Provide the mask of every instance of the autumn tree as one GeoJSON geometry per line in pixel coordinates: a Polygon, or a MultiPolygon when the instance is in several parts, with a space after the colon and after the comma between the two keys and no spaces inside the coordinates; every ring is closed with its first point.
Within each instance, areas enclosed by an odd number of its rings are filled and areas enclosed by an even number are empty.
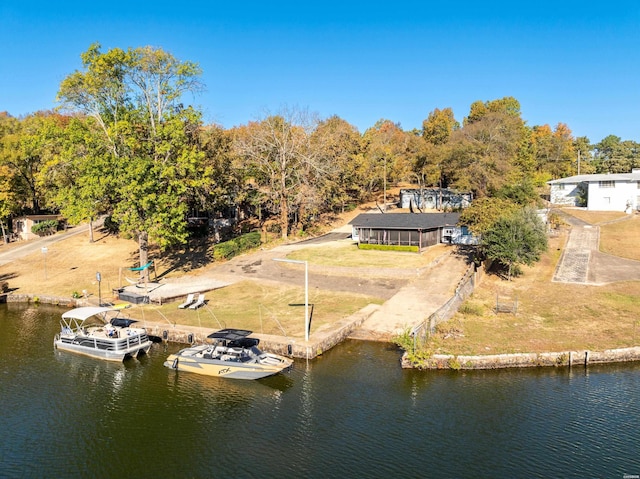
{"type": "Polygon", "coordinates": [[[2,119],[0,143],[0,163],[4,168],[6,174],[5,185],[11,189],[12,210],[37,214],[41,213],[44,206],[46,190],[39,181],[43,165],[55,155],[58,144],[58,132],[62,123],[67,120],[60,115],[50,112],[38,112],[19,120],[11,117],[6,117],[2,119]]]}
{"type": "Polygon", "coordinates": [[[209,125],[200,129],[198,137],[199,148],[203,154],[198,175],[193,180],[188,194],[189,204],[204,211],[220,210],[233,205],[238,199],[241,181],[233,167],[235,155],[232,131],[226,130],[218,125],[209,125]]]}
{"type": "Polygon", "coordinates": [[[447,143],[450,139],[452,133],[460,127],[459,123],[455,120],[452,108],[446,108],[440,111],[437,107],[434,111],[430,112],[427,119],[423,121],[422,130],[422,136],[426,142],[435,145],[442,145],[447,143]]]}
{"type": "Polygon", "coordinates": [[[161,248],[185,241],[187,236],[186,214],[188,207],[184,199],[192,182],[197,176],[197,169],[202,156],[198,149],[197,135],[201,122],[200,113],[180,103],[184,94],[200,90],[199,78],[201,71],[197,64],[188,61],[182,62],[163,50],[150,47],[130,48],[126,50],[115,48],[103,53],[99,44],[94,44],[81,56],[84,70],[72,73],[62,81],[58,96],[63,108],[91,117],[92,134],[99,139],[99,148],[91,153],[107,186],[112,192],[110,208],[114,219],[124,233],[130,234],[138,239],[141,265],[148,263],[148,243],[150,235],[161,248]]]}
{"type": "Polygon", "coordinates": [[[375,125],[367,130],[363,136],[367,168],[368,188],[369,193],[382,190],[386,191],[386,187],[410,176],[411,172],[412,155],[409,146],[411,136],[416,137],[413,133],[404,132],[399,125],[389,120],[379,120],[375,125]]]}
{"type": "Polygon", "coordinates": [[[235,144],[240,160],[240,166],[245,172],[245,182],[254,185],[260,205],[277,214],[282,238],[288,238],[291,213],[297,211],[301,198],[299,194],[304,178],[305,171],[308,167],[315,168],[316,158],[316,151],[310,147],[310,138],[318,120],[306,111],[296,108],[283,108],[280,114],[268,116],[261,121],[253,122],[236,130],[235,144]]]}
{"type": "Polygon", "coordinates": [[[570,176],[576,172],[577,167],[576,154],[574,148],[574,139],[570,130],[565,124],[559,123],[553,130],[547,125],[536,126],[532,128],[531,139],[538,172],[546,172],[552,178],[557,178],[570,176]]]}
{"type": "Polygon", "coordinates": [[[472,191],[476,197],[491,195],[505,185],[516,181],[522,176],[518,164],[526,136],[526,129],[520,114],[518,100],[508,97],[504,99],[485,103],[477,102],[473,104],[469,115],[465,120],[462,128],[454,132],[449,143],[449,150],[443,162],[442,174],[445,186],[450,186],[461,190],[472,191]]]}
{"type": "Polygon", "coordinates": [[[366,184],[365,171],[365,162],[362,145],[362,138],[357,129],[346,121],[336,116],[333,116],[325,120],[319,122],[311,137],[311,148],[317,151],[318,168],[316,168],[313,177],[318,188],[319,201],[323,204],[323,211],[344,211],[347,204],[359,202],[363,196],[363,188],[366,184]]]}

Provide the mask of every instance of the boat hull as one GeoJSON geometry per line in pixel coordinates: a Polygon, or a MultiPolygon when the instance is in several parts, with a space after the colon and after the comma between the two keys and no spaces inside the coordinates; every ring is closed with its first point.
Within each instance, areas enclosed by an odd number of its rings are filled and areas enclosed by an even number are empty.
{"type": "Polygon", "coordinates": [[[129,357],[134,357],[148,353],[152,343],[146,336],[142,337],[134,337],[126,338],[129,340],[107,342],[103,340],[98,342],[93,338],[88,337],[60,338],[56,338],[54,345],[56,349],[110,361],[116,361],[120,362],[129,357]]]}
{"type": "Polygon", "coordinates": [[[283,358],[276,364],[245,363],[225,361],[213,359],[198,358],[183,356],[178,353],[170,355],[167,359],[164,364],[168,368],[180,371],[190,372],[203,375],[236,379],[241,379],[252,380],[259,379],[277,374],[291,368],[293,362],[289,359],[283,358]]]}

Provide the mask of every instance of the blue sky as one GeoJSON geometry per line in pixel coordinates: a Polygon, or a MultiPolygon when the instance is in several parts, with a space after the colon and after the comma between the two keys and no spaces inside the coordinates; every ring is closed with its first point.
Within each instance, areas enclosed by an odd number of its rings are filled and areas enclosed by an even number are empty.
{"type": "Polygon", "coordinates": [[[81,67],[80,54],[96,41],[106,50],[150,45],[164,49],[181,60],[195,61],[202,67],[206,92],[184,100],[201,108],[207,123],[218,123],[228,128],[258,119],[285,106],[305,108],[324,117],[337,115],[364,131],[383,118],[399,122],[404,129],[418,128],[433,109],[451,107],[457,120],[461,122],[473,102],[512,96],[520,101],[523,119],[530,125],[566,123],[576,136],[587,136],[594,144],[610,134],[640,142],[640,1],[583,2],[541,0],[537,2],[419,1],[390,2],[368,1],[210,1],[167,2],[163,1],[53,2],[2,0],[0,4],[0,110],[18,116],[54,107],[58,87],[64,77],[81,67]]]}

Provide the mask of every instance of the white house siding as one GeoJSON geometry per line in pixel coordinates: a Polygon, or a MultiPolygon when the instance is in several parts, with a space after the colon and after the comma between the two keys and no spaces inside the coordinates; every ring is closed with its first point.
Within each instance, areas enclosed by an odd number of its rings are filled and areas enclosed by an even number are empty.
{"type": "Polygon", "coordinates": [[[587,209],[594,211],[619,211],[629,213],[640,210],[640,169],[635,169],[629,174],[603,174],[581,175],[550,181],[550,200],[552,204],[580,206],[577,202],[580,185],[585,185],[587,189],[587,209]]]}
{"type": "Polygon", "coordinates": [[[443,228],[441,242],[446,244],[467,245],[475,245],[479,244],[479,238],[471,234],[466,226],[460,227],[447,227],[443,228]]]}
{"type": "Polygon", "coordinates": [[[638,201],[638,196],[640,193],[638,186],[638,181],[613,181],[613,187],[602,187],[600,182],[595,181],[588,184],[588,202],[587,209],[595,211],[623,211],[630,213],[639,209],[640,205],[638,201]]]}
{"type": "Polygon", "coordinates": [[[578,206],[578,199],[579,189],[577,183],[558,183],[550,185],[550,200],[552,204],[555,204],[571,206],[578,206]]]}

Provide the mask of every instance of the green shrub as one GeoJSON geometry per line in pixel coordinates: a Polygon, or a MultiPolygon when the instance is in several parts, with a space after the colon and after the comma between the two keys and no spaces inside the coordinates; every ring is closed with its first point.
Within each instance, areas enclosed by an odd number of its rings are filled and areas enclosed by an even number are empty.
{"type": "Polygon", "coordinates": [[[392,339],[393,343],[394,343],[398,346],[406,351],[412,351],[414,348],[414,339],[412,335],[410,329],[405,329],[402,333],[395,335],[392,339]]]}
{"type": "Polygon", "coordinates": [[[213,256],[215,260],[229,259],[243,252],[251,249],[260,246],[261,242],[261,236],[259,232],[252,232],[227,241],[217,244],[214,248],[213,256]]]}
{"type": "Polygon", "coordinates": [[[240,251],[243,251],[260,246],[261,242],[261,235],[259,231],[255,231],[243,235],[236,238],[234,240],[237,244],[240,251]]]}
{"type": "Polygon", "coordinates": [[[31,229],[31,232],[40,236],[44,236],[53,234],[58,230],[59,220],[47,220],[46,221],[42,221],[33,225],[31,229]]]}
{"type": "Polygon", "coordinates": [[[419,253],[419,246],[401,245],[390,245],[368,244],[364,244],[362,243],[358,245],[359,249],[366,250],[382,250],[391,251],[408,252],[412,252],[419,253]]]}
{"type": "Polygon", "coordinates": [[[462,366],[457,357],[450,357],[448,361],[448,367],[453,370],[460,370],[462,366]]]}
{"type": "Polygon", "coordinates": [[[481,316],[483,315],[483,309],[482,305],[472,303],[466,300],[459,308],[459,312],[466,315],[481,316]]]}

